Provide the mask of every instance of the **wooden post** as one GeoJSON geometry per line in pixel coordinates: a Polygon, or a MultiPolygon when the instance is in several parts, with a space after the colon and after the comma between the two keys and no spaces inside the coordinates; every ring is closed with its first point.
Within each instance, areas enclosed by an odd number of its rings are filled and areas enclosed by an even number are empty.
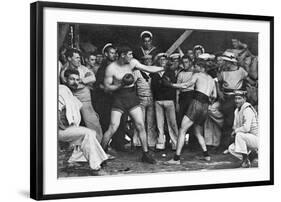
{"type": "Polygon", "coordinates": [[[166,52],[167,55],[169,56],[183,43],[188,36],[190,36],[190,34],[194,31],[190,30],[186,30],[173,44],[166,52]]]}

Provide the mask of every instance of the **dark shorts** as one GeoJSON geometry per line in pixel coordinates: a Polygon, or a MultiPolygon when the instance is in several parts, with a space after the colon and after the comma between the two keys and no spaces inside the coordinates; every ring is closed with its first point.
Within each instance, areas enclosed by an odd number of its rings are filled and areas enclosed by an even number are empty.
{"type": "Polygon", "coordinates": [[[188,110],[188,108],[190,105],[193,99],[194,93],[194,91],[186,91],[188,92],[183,92],[179,94],[179,100],[180,110],[183,114],[184,113],[188,110]]]}
{"type": "Polygon", "coordinates": [[[112,106],[112,111],[118,111],[122,113],[127,112],[129,112],[139,106],[140,106],[140,102],[138,96],[137,96],[135,87],[132,87],[128,88],[123,88],[114,92],[114,98],[112,106]]]}
{"type": "Polygon", "coordinates": [[[209,98],[208,96],[204,94],[197,91],[195,93],[194,91],[194,96],[192,101],[185,115],[190,119],[196,124],[201,125],[203,125],[206,119],[208,114],[209,98]]]}

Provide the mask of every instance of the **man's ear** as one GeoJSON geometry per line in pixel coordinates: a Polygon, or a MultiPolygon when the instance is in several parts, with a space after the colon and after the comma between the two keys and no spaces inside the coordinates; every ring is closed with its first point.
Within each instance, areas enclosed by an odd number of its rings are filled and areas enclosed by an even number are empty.
{"type": "Polygon", "coordinates": [[[68,56],[67,59],[69,61],[71,61],[71,57],[68,56]]]}

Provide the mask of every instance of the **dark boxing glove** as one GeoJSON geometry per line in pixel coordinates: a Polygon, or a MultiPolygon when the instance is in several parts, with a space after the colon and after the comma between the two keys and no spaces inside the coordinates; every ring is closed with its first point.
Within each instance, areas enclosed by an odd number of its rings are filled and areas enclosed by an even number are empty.
{"type": "Polygon", "coordinates": [[[122,85],[124,86],[128,86],[134,83],[134,76],[130,73],[128,73],[124,75],[122,79],[122,85]]]}

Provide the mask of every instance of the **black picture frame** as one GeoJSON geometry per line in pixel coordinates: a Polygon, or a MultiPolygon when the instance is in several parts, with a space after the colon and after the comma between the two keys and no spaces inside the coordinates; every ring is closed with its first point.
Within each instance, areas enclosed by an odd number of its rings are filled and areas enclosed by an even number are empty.
{"type": "Polygon", "coordinates": [[[31,109],[30,114],[31,125],[30,138],[30,194],[31,198],[39,200],[69,198],[102,196],[132,194],[162,192],[208,189],[235,187],[257,186],[264,185],[274,185],[274,76],[274,17],[270,16],[245,15],[207,12],[200,12],[177,10],[155,9],[98,5],[81,4],[71,3],[41,2],[36,2],[31,4],[30,9],[30,42],[31,50],[30,59],[31,63],[30,84],[31,99],[30,106],[31,109]],[[43,25],[44,21],[43,8],[51,8],[88,10],[109,11],[117,11],[133,13],[158,14],[182,16],[205,17],[231,19],[246,20],[265,21],[270,23],[270,90],[270,119],[269,121],[270,125],[270,179],[265,181],[214,184],[187,186],[161,187],[138,189],[105,191],[72,193],[62,194],[55,194],[47,195],[43,193],[43,146],[43,130],[44,126],[43,121],[43,109],[45,96],[43,97],[43,40],[43,25]]]}

